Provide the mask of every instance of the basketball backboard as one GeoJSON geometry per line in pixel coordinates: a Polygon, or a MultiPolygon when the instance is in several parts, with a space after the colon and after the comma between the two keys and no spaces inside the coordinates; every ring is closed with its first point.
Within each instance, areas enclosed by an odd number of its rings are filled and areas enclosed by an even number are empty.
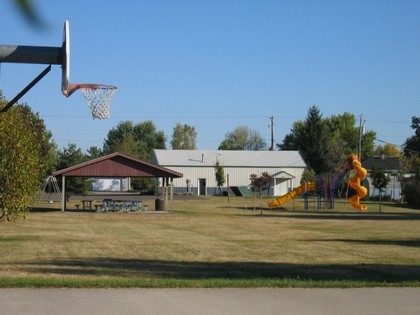
{"type": "Polygon", "coordinates": [[[62,69],[61,89],[63,94],[67,97],[79,89],[81,90],[94,118],[104,119],[109,117],[109,108],[113,94],[115,94],[117,87],[111,85],[101,84],[78,84],[70,82],[70,34],[69,23],[66,19],[64,23],[63,38],[62,47],[56,47],[21,46],[13,45],[0,45],[0,62],[30,63],[41,64],[50,64],[46,69],[42,72],[10,102],[0,112],[5,112],[51,70],[51,64],[60,65],[62,69]]]}
{"type": "Polygon", "coordinates": [[[70,70],[70,35],[69,22],[66,20],[64,24],[63,38],[62,53],[62,92],[65,96],[70,96],[69,90],[70,70]]]}

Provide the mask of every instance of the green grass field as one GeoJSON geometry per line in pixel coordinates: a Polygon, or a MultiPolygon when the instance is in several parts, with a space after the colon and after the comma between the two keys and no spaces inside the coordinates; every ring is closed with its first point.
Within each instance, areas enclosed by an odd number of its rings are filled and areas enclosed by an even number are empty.
{"type": "MultiPolygon", "coordinates": [[[[407,209],[391,203],[382,204],[380,213],[378,203],[368,203],[369,211],[360,213],[342,200],[336,201],[335,210],[315,209],[315,202],[310,201],[310,210],[303,210],[302,199],[297,198],[286,204],[284,209],[268,210],[254,210],[255,200],[238,197],[218,197],[174,199],[174,212],[157,214],[152,209],[145,213],[101,213],[74,211],[62,213],[58,204],[42,205],[29,214],[25,219],[12,223],[1,223],[0,248],[0,287],[271,287],[349,287],[372,286],[420,286],[420,211],[407,209]]],[[[269,199],[262,202],[265,208],[269,199]]],[[[70,202],[69,209],[75,205],[70,202]]]]}

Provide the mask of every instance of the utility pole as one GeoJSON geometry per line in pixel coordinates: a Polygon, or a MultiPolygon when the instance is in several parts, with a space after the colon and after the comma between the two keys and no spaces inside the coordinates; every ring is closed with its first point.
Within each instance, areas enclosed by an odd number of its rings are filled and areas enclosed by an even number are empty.
{"type": "Polygon", "coordinates": [[[363,130],[365,121],[364,120],[362,125],[362,115],[360,115],[359,128],[359,137],[358,152],[358,156],[360,163],[362,159],[362,151],[361,147],[362,141],[363,130]]]}
{"type": "Polygon", "coordinates": [[[271,123],[271,145],[269,150],[272,151],[274,151],[274,117],[272,116],[270,117],[271,123]]]}

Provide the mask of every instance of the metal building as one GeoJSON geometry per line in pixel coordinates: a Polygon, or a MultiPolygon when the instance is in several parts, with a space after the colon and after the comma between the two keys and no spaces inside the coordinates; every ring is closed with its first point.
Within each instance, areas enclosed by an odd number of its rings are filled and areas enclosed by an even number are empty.
{"type": "Polygon", "coordinates": [[[250,185],[250,175],[255,174],[259,175],[265,171],[274,178],[266,194],[274,196],[285,194],[291,189],[299,186],[303,171],[306,169],[306,164],[298,151],[232,151],[210,150],[153,150],[152,163],[183,174],[183,178],[174,178],[174,192],[201,195],[212,195],[217,194],[218,188],[217,188],[214,165],[218,160],[224,170],[225,177],[229,179],[229,183],[226,181],[224,189],[226,192],[228,184],[231,187],[245,187],[250,185]]]}

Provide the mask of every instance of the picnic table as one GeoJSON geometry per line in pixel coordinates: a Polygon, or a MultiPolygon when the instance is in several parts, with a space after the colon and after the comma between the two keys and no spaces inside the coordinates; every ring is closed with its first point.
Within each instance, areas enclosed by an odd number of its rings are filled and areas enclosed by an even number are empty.
{"type": "Polygon", "coordinates": [[[110,199],[104,199],[102,202],[102,208],[101,206],[102,211],[106,212],[111,211],[124,211],[128,212],[135,211],[141,211],[142,200],[132,200],[110,199]]]}
{"type": "Polygon", "coordinates": [[[88,209],[91,210],[92,210],[92,206],[93,200],[81,200],[82,205],[82,209],[85,210],[86,210],[86,206],[88,206],[88,209]]]}

